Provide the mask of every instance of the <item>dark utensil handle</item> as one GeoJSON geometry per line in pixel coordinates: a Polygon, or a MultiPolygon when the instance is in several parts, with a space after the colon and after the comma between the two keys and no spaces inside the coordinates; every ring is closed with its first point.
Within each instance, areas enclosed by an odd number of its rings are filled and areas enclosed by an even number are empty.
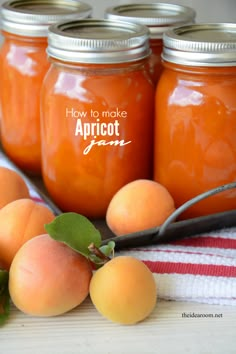
{"type": "Polygon", "coordinates": [[[127,235],[109,238],[103,241],[104,244],[111,240],[115,241],[117,250],[132,247],[138,247],[153,244],[169,242],[198,234],[215,230],[236,226],[236,210],[233,210],[194,218],[176,222],[173,222],[181,213],[196,203],[208,197],[232,188],[236,188],[236,181],[213,189],[203,193],[190,200],[181,206],[173,213],[167,219],[162,226],[142,231],[127,235]]]}

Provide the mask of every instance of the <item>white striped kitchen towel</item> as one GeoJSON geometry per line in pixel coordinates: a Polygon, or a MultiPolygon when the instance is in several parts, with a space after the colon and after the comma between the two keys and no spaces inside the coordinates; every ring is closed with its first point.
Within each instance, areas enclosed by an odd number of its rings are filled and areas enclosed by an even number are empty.
{"type": "Polygon", "coordinates": [[[212,304],[236,305],[236,228],[232,228],[194,236],[171,242],[167,244],[155,245],[122,251],[120,254],[133,256],[143,260],[153,273],[157,284],[157,296],[163,299],[185,301],[193,301],[212,304]]]}

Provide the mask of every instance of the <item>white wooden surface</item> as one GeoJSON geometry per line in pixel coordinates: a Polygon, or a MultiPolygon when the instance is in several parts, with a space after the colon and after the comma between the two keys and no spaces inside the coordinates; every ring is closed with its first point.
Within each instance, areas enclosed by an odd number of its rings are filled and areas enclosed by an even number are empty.
{"type": "Polygon", "coordinates": [[[62,316],[47,318],[34,318],[21,313],[13,307],[10,318],[7,324],[0,328],[0,354],[7,354],[108,354],[201,354],[236,354],[236,308],[234,307],[181,302],[158,301],[156,308],[150,317],[141,323],[131,326],[122,326],[110,322],[99,315],[88,298],[84,303],[74,310],[62,316]],[[188,313],[209,314],[222,314],[222,318],[182,318],[182,312],[188,313]]]}

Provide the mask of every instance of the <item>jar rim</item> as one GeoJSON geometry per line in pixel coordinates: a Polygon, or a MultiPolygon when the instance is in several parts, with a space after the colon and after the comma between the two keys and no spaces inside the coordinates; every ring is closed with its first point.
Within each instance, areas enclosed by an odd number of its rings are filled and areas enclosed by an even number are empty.
{"type": "Polygon", "coordinates": [[[166,32],[163,37],[163,48],[162,57],[164,61],[166,61],[178,64],[196,66],[236,66],[236,23],[201,23],[199,24],[195,24],[178,27],[166,32]]]}
{"type": "Polygon", "coordinates": [[[147,27],[142,25],[121,21],[114,21],[106,19],[93,19],[87,19],[71,21],[66,21],[55,24],[49,27],[48,42],[47,52],[49,56],[66,62],[102,64],[107,63],[120,63],[128,61],[137,61],[150,55],[149,38],[149,32],[147,27]]]}
{"type": "Polygon", "coordinates": [[[196,11],[189,7],[177,4],[164,3],[156,2],[150,3],[139,3],[119,5],[108,7],[105,11],[105,18],[113,20],[121,20],[139,23],[148,27],[150,31],[150,38],[155,39],[162,38],[163,33],[172,27],[194,22],[196,15],[196,11]]]}
{"type": "Polygon", "coordinates": [[[14,34],[32,37],[46,37],[48,33],[48,27],[53,24],[63,20],[71,20],[77,18],[86,18],[92,15],[92,8],[89,4],[76,0],[12,0],[4,2],[1,6],[1,30],[14,34]]]}

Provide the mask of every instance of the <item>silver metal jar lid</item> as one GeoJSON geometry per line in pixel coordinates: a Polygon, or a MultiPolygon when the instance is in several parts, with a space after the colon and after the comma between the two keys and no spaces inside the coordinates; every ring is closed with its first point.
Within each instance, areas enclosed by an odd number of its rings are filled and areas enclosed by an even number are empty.
{"type": "Polygon", "coordinates": [[[46,37],[48,32],[48,27],[52,24],[64,20],[71,20],[77,18],[85,18],[90,16],[92,12],[92,7],[85,3],[75,0],[11,0],[13,1],[8,1],[2,4],[0,14],[1,12],[1,29],[7,32],[24,36],[37,37],[46,37]]]}
{"type": "Polygon", "coordinates": [[[190,66],[236,66],[236,23],[200,23],[202,24],[197,24],[179,27],[165,33],[163,37],[164,45],[162,57],[165,61],[190,66]]]}
{"type": "Polygon", "coordinates": [[[119,63],[139,60],[150,55],[149,40],[149,32],[147,27],[142,25],[121,21],[114,21],[103,19],[83,19],[85,20],[63,22],[50,26],[48,37],[48,46],[47,51],[48,55],[62,61],[80,63],[94,63],[98,64],[109,63],[119,63]]]}
{"type": "Polygon", "coordinates": [[[122,5],[107,8],[105,12],[105,18],[116,20],[122,20],[134,22],[142,24],[148,26],[150,31],[150,37],[153,39],[162,38],[163,33],[169,29],[173,27],[188,23],[192,23],[195,19],[196,13],[192,8],[175,4],[161,3],[155,2],[153,3],[141,3],[122,5]]]}

